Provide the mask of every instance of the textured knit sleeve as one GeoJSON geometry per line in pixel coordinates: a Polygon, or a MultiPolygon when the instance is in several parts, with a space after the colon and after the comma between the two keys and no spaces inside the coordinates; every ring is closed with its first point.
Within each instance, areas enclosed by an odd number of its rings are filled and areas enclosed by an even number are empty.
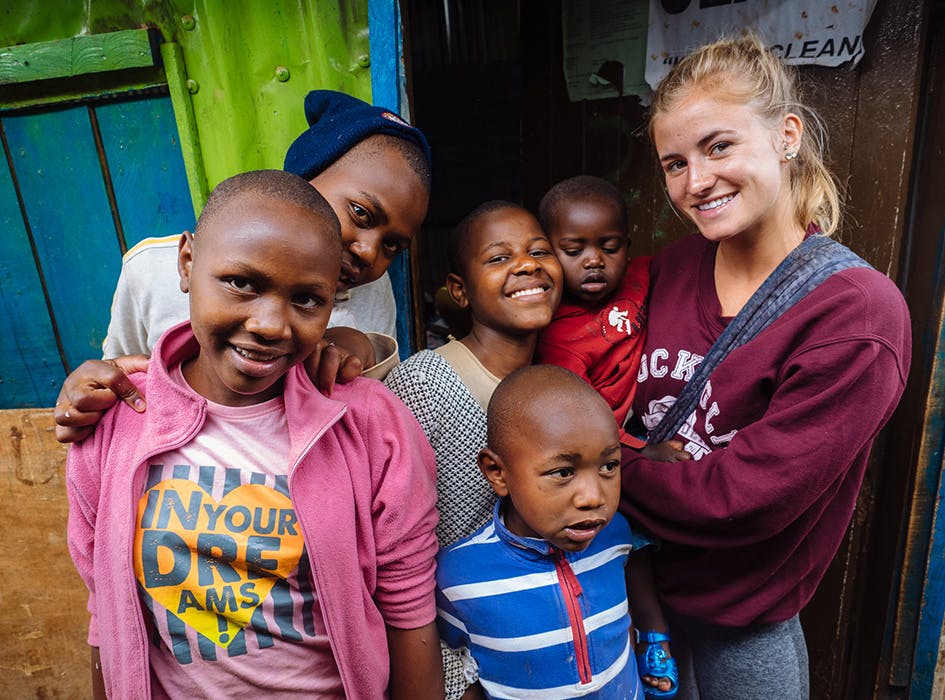
{"type": "Polygon", "coordinates": [[[486,415],[445,359],[432,351],[421,351],[398,366],[388,375],[386,383],[405,404],[418,420],[435,453],[437,472],[438,511],[441,517],[436,533],[442,547],[472,533],[489,519],[496,496],[477,467],[477,455],[486,444],[486,415]]]}
{"type": "Polygon", "coordinates": [[[445,700],[459,700],[470,685],[478,681],[478,666],[466,647],[454,649],[441,640],[440,643],[445,685],[445,700]]]}
{"type": "Polygon", "coordinates": [[[431,385],[428,363],[424,361],[424,353],[422,352],[409,358],[392,369],[384,380],[385,385],[402,401],[414,416],[431,444],[435,443],[439,436],[440,416],[437,405],[439,396],[435,386],[431,385]]]}

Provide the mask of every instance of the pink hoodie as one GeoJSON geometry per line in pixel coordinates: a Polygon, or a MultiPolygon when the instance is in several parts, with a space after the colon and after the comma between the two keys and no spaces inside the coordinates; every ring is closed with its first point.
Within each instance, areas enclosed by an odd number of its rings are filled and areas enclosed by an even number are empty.
{"type": "MultiPolygon", "coordinates": [[[[362,378],[336,388],[331,400],[319,394],[299,365],[287,373],[284,392],[291,448],[289,490],[305,540],[329,638],[347,698],[384,698],[390,673],[385,624],[406,630],[426,625],[435,618],[434,592],[436,501],[434,456],[419,425],[403,404],[379,382],[362,378]]],[[[200,430],[205,417],[206,400],[171,380],[166,369],[196,354],[198,347],[188,323],[173,327],[159,340],[148,374],[132,377],[145,390],[149,409],[140,415],[121,402],[107,413],[92,436],[69,451],[67,473],[70,508],[68,528],[69,545],[76,567],[89,588],[89,644],[100,648],[107,693],[111,697],[150,698],[148,639],[133,567],[136,502],[144,491],[147,461],[153,456],[188,443],[200,430]]]]}

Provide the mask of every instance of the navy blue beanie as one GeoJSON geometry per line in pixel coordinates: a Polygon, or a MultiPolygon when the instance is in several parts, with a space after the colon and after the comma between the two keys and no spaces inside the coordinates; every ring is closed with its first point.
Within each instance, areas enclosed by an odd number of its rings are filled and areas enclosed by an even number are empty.
{"type": "Polygon", "coordinates": [[[309,180],[319,174],[358,143],[369,136],[379,134],[395,136],[416,144],[420,147],[429,163],[431,162],[429,146],[422,132],[408,123],[391,111],[370,105],[359,99],[340,92],[328,90],[312,90],[305,98],[304,106],[309,128],[298,137],[289,148],[285,158],[284,170],[309,180]]]}

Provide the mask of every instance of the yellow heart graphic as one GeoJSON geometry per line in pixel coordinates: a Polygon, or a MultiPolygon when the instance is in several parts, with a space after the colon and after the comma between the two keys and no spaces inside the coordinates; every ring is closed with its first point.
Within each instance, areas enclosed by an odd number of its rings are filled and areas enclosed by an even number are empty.
{"type": "Polygon", "coordinates": [[[149,595],[183,622],[221,647],[227,647],[239,631],[248,624],[255,609],[266,599],[277,580],[287,578],[297,567],[304,544],[293,506],[288,497],[265,485],[247,484],[232,490],[218,502],[197,484],[186,479],[167,479],[147,490],[139,502],[134,548],[134,563],[137,580],[149,595]]]}

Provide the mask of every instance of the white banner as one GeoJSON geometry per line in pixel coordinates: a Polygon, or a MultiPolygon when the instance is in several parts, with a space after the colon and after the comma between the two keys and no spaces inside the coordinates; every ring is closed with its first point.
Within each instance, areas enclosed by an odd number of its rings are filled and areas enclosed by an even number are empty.
{"type": "Polygon", "coordinates": [[[752,28],[785,63],[835,66],[848,62],[858,63],[864,52],[862,35],[875,4],[875,0],[650,0],[645,77],[648,84],[653,88],[677,61],[695,48],[724,36],[733,36],[748,28],[752,28]]]}

